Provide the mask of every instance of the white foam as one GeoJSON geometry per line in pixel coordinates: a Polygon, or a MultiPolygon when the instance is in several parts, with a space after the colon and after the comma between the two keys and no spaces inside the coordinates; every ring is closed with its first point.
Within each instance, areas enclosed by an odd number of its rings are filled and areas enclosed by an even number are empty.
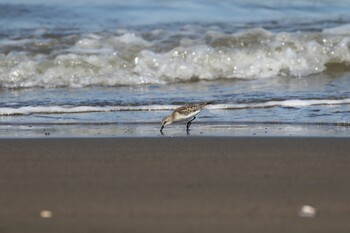
{"type": "MultiPolygon", "coordinates": [[[[0,108],[0,116],[22,115],[37,114],[63,114],[78,113],[101,112],[131,111],[168,111],[173,110],[181,105],[144,105],[142,106],[74,106],[28,106],[17,108],[6,107],[0,108]]],[[[293,100],[269,101],[260,103],[238,104],[240,103],[220,104],[216,104],[208,105],[207,108],[209,110],[230,110],[241,109],[264,108],[282,107],[299,108],[312,106],[317,105],[346,105],[350,104],[350,99],[344,99],[334,100],[330,99],[318,100],[303,100],[295,99],[293,100]]]]}
{"type": "Polygon", "coordinates": [[[74,113],[93,112],[103,112],[110,111],[110,109],[108,108],[96,107],[83,106],[73,107],[51,106],[25,106],[27,107],[13,108],[0,108],[0,115],[24,115],[40,113],[52,114],[53,113],[74,113]]]}
{"type": "Polygon", "coordinates": [[[106,106],[102,107],[96,106],[28,106],[17,108],[12,108],[8,107],[0,108],[0,116],[20,115],[39,114],[54,114],[77,113],[101,112],[124,111],[149,111],[166,110],[170,110],[175,108],[177,106],[169,105],[153,105],[149,106],[106,106]]]}
{"type": "Polygon", "coordinates": [[[257,108],[261,108],[282,107],[299,108],[312,106],[317,105],[345,105],[350,104],[350,99],[344,99],[334,100],[330,99],[318,100],[310,100],[290,99],[292,100],[273,101],[269,101],[260,103],[240,104],[222,104],[210,105],[206,108],[214,110],[225,109],[238,109],[257,108]]]}
{"type": "MultiPolygon", "coordinates": [[[[34,39],[17,41],[0,41],[0,52],[2,47],[10,45],[23,46],[24,51],[28,46],[28,51],[0,54],[0,86],[9,88],[28,87],[81,87],[97,85],[104,86],[151,84],[163,84],[195,80],[213,80],[221,78],[259,79],[280,76],[289,76],[304,77],[325,71],[330,63],[342,64],[346,67],[350,62],[350,38],[329,33],[330,29],[323,33],[274,33],[261,29],[252,29],[233,34],[228,34],[221,32],[209,31],[203,35],[187,32],[164,32],[152,35],[153,39],[146,40],[143,36],[126,30],[119,36],[112,33],[101,35],[91,34],[78,38],[74,44],[62,44],[48,54],[42,54],[35,51],[45,48],[49,49],[56,48],[50,45],[58,41],[46,41],[43,45],[41,39],[34,39]]],[[[60,43],[64,43],[67,38],[63,38],[60,43]]]]}

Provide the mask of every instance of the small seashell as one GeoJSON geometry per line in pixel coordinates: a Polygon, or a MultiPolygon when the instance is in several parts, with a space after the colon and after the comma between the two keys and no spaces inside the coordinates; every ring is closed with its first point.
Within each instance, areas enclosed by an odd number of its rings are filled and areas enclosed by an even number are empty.
{"type": "Polygon", "coordinates": [[[53,215],[51,211],[47,210],[43,210],[40,212],[40,216],[43,218],[52,218],[53,215]]]}
{"type": "Polygon", "coordinates": [[[309,218],[315,217],[316,213],[316,208],[313,207],[309,205],[305,205],[299,210],[298,214],[300,217],[304,217],[309,218]]]}

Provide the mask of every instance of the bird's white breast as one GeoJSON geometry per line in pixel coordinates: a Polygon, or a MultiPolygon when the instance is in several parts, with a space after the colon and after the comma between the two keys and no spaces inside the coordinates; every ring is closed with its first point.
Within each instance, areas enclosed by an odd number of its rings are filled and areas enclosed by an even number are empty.
{"type": "Polygon", "coordinates": [[[198,114],[201,110],[197,110],[197,111],[191,113],[187,115],[183,115],[178,113],[175,114],[175,120],[173,121],[182,121],[187,120],[194,117],[194,116],[198,114]]]}

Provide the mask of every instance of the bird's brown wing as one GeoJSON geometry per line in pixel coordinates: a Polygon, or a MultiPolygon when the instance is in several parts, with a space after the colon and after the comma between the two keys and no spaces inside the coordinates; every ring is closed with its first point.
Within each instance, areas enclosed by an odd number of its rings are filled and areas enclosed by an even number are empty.
{"type": "Polygon", "coordinates": [[[202,109],[208,104],[206,103],[203,103],[199,104],[191,104],[185,105],[174,110],[174,112],[178,112],[179,114],[186,115],[191,114],[189,113],[194,112],[202,109]]]}

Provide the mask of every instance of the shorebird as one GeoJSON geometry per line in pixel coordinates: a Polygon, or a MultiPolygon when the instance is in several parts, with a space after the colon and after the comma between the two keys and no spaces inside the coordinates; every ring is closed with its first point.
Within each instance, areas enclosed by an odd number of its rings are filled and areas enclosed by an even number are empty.
{"type": "Polygon", "coordinates": [[[188,131],[192,121],[196,119],[196,115],[203,110],[203,108],[207,106],[207,105],[211,103],[201,103],[197,104],[190,104],[177,108],[173,111],[171,115],[164,117],[162,121],[162,125],[160,131],[162,133],[163,128],[167,125],[180,121],[185,121],[189,119],[192,119],[187,122],[186,129],[187,133],[188,131]]]}

